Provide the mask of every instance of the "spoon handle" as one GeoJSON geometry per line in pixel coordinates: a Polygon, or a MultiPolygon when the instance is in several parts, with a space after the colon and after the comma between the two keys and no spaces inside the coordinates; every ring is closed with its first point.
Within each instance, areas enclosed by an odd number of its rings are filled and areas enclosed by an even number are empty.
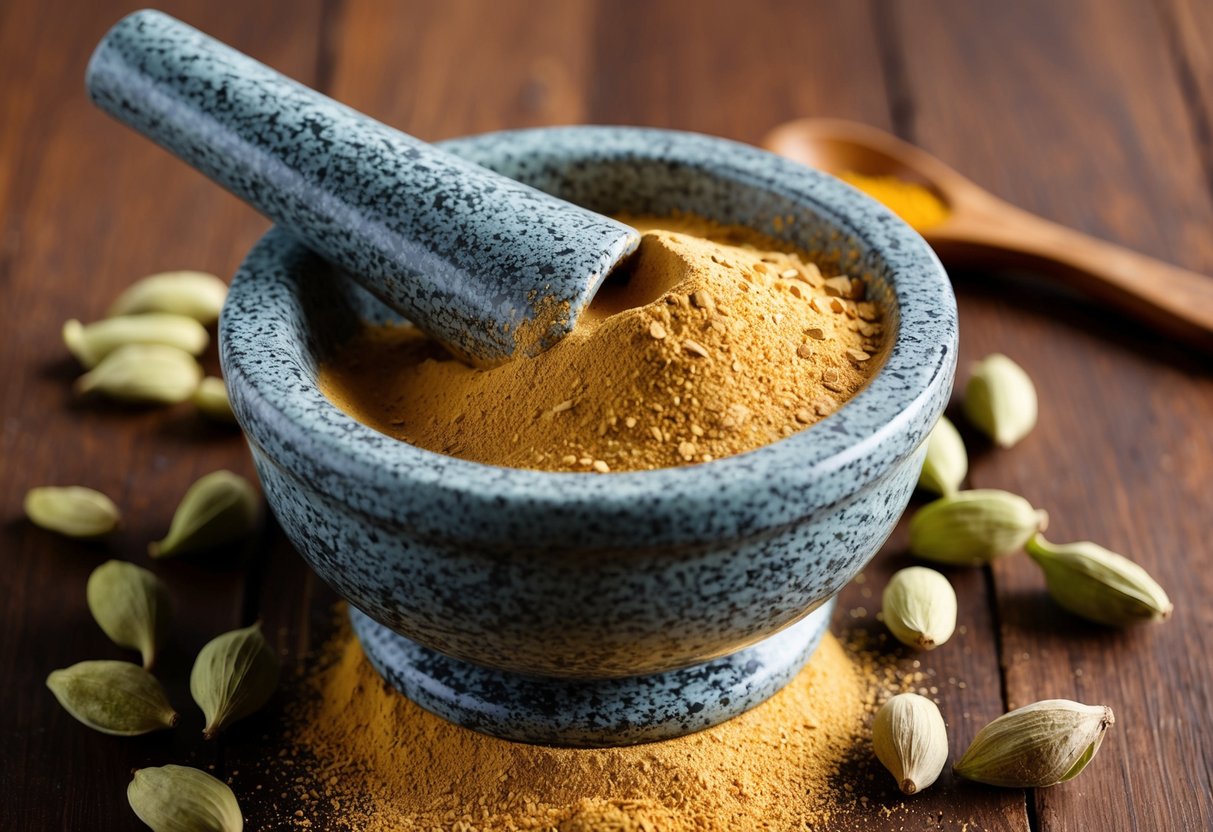
{"type": "Polygon", "coordinates": [[[992,265],[1020,265],[1055,275],[1076,289],[1177,339],[1208,352],[1213,352],[1213,278],[1189,271],[1052,222],[988,196],[989,204],[961,214],[924,234],[945,262],[992,265]]]}
{"type": "Polygon", "coordinates": [[[89,64],[86,83],[94,102],[113,117],[144,134],[243,199],[350,274],[383,301],[465,357],[496,364],[520,351],[535,353],[565,335],[610,268],[637,245],[638,234],[628,226],[540,192],[393,129],[336,102],[167,15],[146,9],[124,18],[102,39],[89,64]]]}

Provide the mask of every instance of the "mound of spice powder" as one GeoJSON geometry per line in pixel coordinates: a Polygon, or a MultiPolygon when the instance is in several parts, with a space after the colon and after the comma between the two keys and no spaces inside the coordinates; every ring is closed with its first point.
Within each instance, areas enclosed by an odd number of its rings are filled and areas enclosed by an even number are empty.
{"type": "Polygon", "coordinates": [[[320,369],[320,387],[339,408],[378,430],[424,448],[483,463],[547,470],[611,472],[660,468],[704,462],[753,449],[790,435],[830,414],[867,383],[884,345],[879,307],[865,299],[865,281],[839,273],[829,277],[803,255],[746,229],[720,226],[698,218],[623,218],[643,232],[640,247],[624,274],[611,277],[566,339],[536,357],[481,370],[460,362],[414,328],[405,326],[368,327],[342,347],[335,359],[320,369]]]}
{"type": "Polygon", "coordinates": [[[708,832],[804,829],[843,819],[855,796],[839,784],[843,763],[857,754],[868,756],[865,729],[877,693],[870,678],[838,641],[828,634],[808,664],[790,684],[765,703],[721,725],[677,739],[625,748],[579,749],[543,747],[500,740],[459,727],[425,711],[387,685],[372,669],[346,623],[324,648],[305,678],[310,690],[295,701],[286,749],[272,767],[288,781],[281,786],[290,827],[388,832],[413,830],[591,832],[708,832]]]}

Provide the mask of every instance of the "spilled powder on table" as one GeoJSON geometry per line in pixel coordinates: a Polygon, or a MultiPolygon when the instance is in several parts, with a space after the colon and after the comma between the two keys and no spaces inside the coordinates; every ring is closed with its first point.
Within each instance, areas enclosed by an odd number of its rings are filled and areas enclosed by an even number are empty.
{"type": "Polygon", "coordinates": [[[835,637],[827,635],[809,663],[785,689],[754,709],[724,724],[673,740],[615,749],[572,749],[535,746],[496,739],[455,726],[422,709],[387,685],[371,667],[346,623],[322,650],[307,678],[308,694],[295,701],[287,750],[274,761],[275,769],[289,780],[283,791],[291,828],[319,828],[378,832],[434,829],[485,832],[513,830],[557,830],[561,832],[718,832],[741,829],[786,830],[825,822],[856,799],[837,783],[840,766],[866,744],[866,724],[877,696],[835,637]]]}
{"type": "Polygon", "coordinates": [[[630,471],[693,464],[747,451],[784,438],[830,415],[866,383],[883,353],[885,342],[880,308],[866,296],[866,282],[858,276],[826,275],[804,255],[746,229],[721,226],[698,218],[622,218],[642,231],[642,241],[626,275],[608,280],[570,334],[544,353],[485,370],[463,364],[413,327],[401,326],[366,327],[321,368],[319,386],[335,405],[376,430],[431,450],[481,463],[556,471],[630,471]]]}

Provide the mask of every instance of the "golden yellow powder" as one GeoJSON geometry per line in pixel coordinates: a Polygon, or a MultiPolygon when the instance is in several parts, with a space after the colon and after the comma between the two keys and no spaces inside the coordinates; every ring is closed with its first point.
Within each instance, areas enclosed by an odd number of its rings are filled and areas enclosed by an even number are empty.
{"type": "Polygon", "coordinates": [[[347,625],[329,643],[319,667],[308,674],[312,694],[297,701],[289,754],[275,766],[294,775],[285,805],[295,810],[293,826],[371,832],[408,832],[412,830],[592,832],[721,832],[815,828],[846,809],[855,796],[836,782],[844,760],[866,752],[866,722],[876,695],[842,646],[829,634],[804,670],[783,690],[763,704],[722,725],[673,740],[625,748],[571,749],[536,746],[499,740],[455,726],[427,712],[390,688],[369,665],[347,625]]]}
{"type": "Polygon", "coordinates": [[[548,470],[612,472],[693,464],[754,449],[787,436],[829,415],[864,385],[879,362],[884,343],[880,308],[865,298],[865,281],[845,274],[826,275],[803,255],[745,229],[724,227],[696,218],[623,218],[643,232],[639,250],[624,273],[607,282],[571,334],[545,353],[489,369],[475,369],[457,360],[417,330],[399,326],[366,328],[321,369],[320,387],[334,403],[364,423],[415,445],[482,463],[548,470]]]}
{"type": "Polygon", "coordinates": [[[878,200],[918,231],[923,231],[941,223],[951,214],[949,208],[937,195],[926,186],[893,176],[874,176],[851,172],[842,172],[840,178],[878,200]]]}

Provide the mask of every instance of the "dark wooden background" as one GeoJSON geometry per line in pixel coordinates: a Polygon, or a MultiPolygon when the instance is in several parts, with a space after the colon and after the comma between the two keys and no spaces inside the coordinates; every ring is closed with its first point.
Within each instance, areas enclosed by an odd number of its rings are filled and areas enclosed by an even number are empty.
{"type": "MultiPolygon", "coordinates": [[[[943,2],[697,2],[286,0],[240,3],[173,0],[164,9],[309,84],[427,140],[508,127],[576,122],[653,125],[696,130],[755,143],[780,121],[811,114],[867,121],[923,145],[999,195],[1040,214],[1205,273],[1213,272],[1213,8],[1209,0],[947,0],[943,2]]],[[[175,761],[214,766],[225,776],[272,754],[255,725],[204,746],[184,682],[193,652],[212,635],[259,617],[291,656],[306,648],[332,600],[272,526],[223,564],[176,561],[157,566],[179,601],[176,644],[161,666],[184,727],[144,738],[122,741],[89,732],[58,708],[43,683],[49,670],[88,658],[123,657],[91,621],[83,600],[87,573],[107,556],[143,561],[145,543],[162,535],[179,495],[195,477],[221,466],[253,475],[239,435],[207,427],[185,408],[140,411],[73,402],[68,388],[76,372],[58,337],[62,320],[99,318],[120,288],[143,273],[197,267],[229,276],[267,222],[192,171],[90,107],[81,88],[85,61],[106,28],[136,3],[4,0],[0,6],[0,652],[0,830],[136,830],[123,793],[131,767],[175,761]],[[87,484],[109,493],[127,512],[123,532],[100,546],[63,541],[22,521],[21,496],[41,484],[87,484]]],[[[1177,612],[1168,624],[1117,635],[1084,624],[1049,605],[1037,570],[1021,555],[983,571],[955,572],[964,633],[921,661],[934,675],[957,755],[981,724],[1010,707],[1050,696],[1113,705],[1118,721],[1095,763],[1076,782],[1035,793],[942,783],[884,818],[878,808],[903,802],[880,786],[867,829],[1197,830],[1213,828],[1213,360],[1164,343],[1137,325],[1094,309],[1032,275],[957,273],[964,364],[993,350],[1007,353],[1029,370],[1041,392],[1040,426],[1020,447],[1002,453],[974,444],[972,485],[1010,488],[1051,511],[1055,539],[1095,539],[1140,561],[1170,590],[1177,612]]],[[[842,601],[837,628],[870,621],[886,574],[904,563],[899,534],[842,601]]],[[[240,773],[235,780],[254,829],[286,824],[240,773]]]]}

